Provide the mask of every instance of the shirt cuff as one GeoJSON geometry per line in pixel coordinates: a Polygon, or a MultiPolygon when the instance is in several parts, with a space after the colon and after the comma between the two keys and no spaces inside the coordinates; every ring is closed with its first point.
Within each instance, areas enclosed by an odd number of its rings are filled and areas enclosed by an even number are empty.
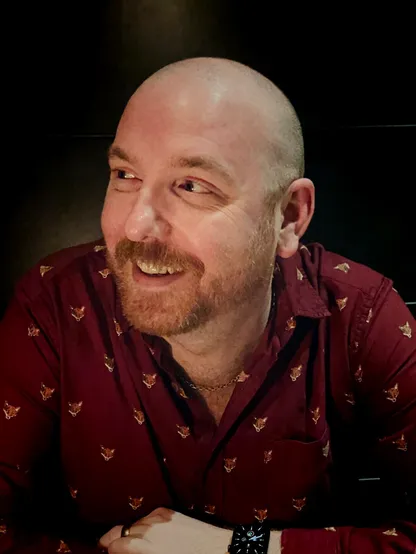
{"type": "Polygon", "coordinates": [[[338,532],[328,529],[287,529],[282,531],[282,554],[298,554],[304,552],[311,554],[324,554],[328,553],[335,554],[339,553],[339,537],[338,532]]]}

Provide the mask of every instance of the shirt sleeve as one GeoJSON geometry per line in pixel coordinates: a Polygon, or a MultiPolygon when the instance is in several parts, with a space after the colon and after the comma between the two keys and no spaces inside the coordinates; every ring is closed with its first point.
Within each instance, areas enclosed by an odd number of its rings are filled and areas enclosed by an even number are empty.
{"type": "Polygon", "coordinates": [[[303,552],[326,554],[332,553],[347,554],[384,554],[403,553],[416,554],[416,526],[414,505],[416,484],[416,326],[414,318],[401,298],[391,286],[391,282],[386,279],[382,285],[372,307],[359,315],[356,321],[362,332],[360,340],[364,346],[357,360],[351,363],[351,371],[359,377],[356,389],[356,400],[368,416],[368,429],[374,430],[370,437],[372,457],[380,474],[409,500],[409,504],[414,506],[408,509],[407,521],[390,520],[378,528],[334,527],[323,529],[286,529],[281,536],[284,554],[296,554],[303,552]]]}
{"type": "Polygon", "coordinates": [[[16,289],[16,294],[0,324],[0,539],[0,554],[8,552],[31,554],[47,553],[85,554],[102,551],[93,543],[89,544],[77,535],[77,530],[70,527],[65,530],[54,528],[48,529],[47,521],[41,526],[37,524],[38,500],[34,493],[36,482],[34,475],[37,468],[44,466],[52,454],[53,437],[59,435],[60,392],[59,361],[56,338],[57,328],[52,318],[53,311],[46,295],[38,295],[33,302],[23,288],[16,289]]]}

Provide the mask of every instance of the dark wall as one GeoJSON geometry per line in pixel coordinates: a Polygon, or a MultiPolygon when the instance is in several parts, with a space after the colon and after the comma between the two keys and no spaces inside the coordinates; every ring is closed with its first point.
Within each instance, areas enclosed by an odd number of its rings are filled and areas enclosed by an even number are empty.
{"type": "Polygon", "coordinates": [[[167,63],[192,56],[222,56],[246,63],[269,77],[289,96],[300,116],[305,133],[307,175],[314,180],[317,190],[317,212],[306,239],[322,242],[327,248],[368,265],[390,277],[406,302],[416,301],[416,272],[414,240],[416,126],[413,31],[407,28],[410,13],[371,13],[368,20],[363,12],[308,14],[298,5],[292,14],[283,13],[274,3],[189,0],[108,0],[23,6],[20,2],[8,19],[10,36],[4,52],[5,98],[3,105],[4,136],[6,145],[3,161],[1,216],[2,258],[3,262],[0,314],[10,297],[15,280],[44,255],[69,245],[89,241],[100,236],[100,214],[107,181],[106,153],[126,101],[145,78],[167,63]]]}

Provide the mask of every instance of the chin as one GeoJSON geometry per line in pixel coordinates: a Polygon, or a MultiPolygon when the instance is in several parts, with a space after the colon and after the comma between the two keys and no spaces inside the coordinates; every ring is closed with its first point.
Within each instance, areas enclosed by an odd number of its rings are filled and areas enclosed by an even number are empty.
{"type": "Polygon", "coordinates": [[[140,332],[148,334],[167,337],[184,334],[193,331],[206,323],[213,316],[212,309],[198,299],[198,293],[188,286],[185,290],[167,291],[142,291],[135,283],[128,271],[124,270],[121,275],[116,273],[116,281],[124,316],[133,327],[140,332]]]}
{"type": "Polygon", "coordinates": [[[169,307],[145,305],[141,302],[130,301],[122,298],[123,311],[126,318],[135,329],[142,333],[164,337],[176,336],[185,334],[195,330],[204,324],[209,318],[208,314],[200,310],[189,310],[186,314],[183,306],[179,302],[176,310],[171,302],[169,307]]]}

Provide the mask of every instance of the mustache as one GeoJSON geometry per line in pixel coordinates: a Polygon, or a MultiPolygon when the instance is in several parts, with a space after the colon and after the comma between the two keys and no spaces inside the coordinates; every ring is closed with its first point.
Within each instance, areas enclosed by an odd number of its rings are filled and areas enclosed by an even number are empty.
{"type": "Polygon", "coordinates": [[[129,261],[135,263],[138,261],[151,264],[166,266],[179,267],[184,270],[191,269],[202,274],[204,270],[204,266],[201,261],[194,259],[191,260],[180,253],[175,251],[171,251],[167,246],[158,241],[148,242],[134,242],[124,238],[118,242],[115,249],[114,256],[116,264],[120,267],[124,266],[129,261]]]}

